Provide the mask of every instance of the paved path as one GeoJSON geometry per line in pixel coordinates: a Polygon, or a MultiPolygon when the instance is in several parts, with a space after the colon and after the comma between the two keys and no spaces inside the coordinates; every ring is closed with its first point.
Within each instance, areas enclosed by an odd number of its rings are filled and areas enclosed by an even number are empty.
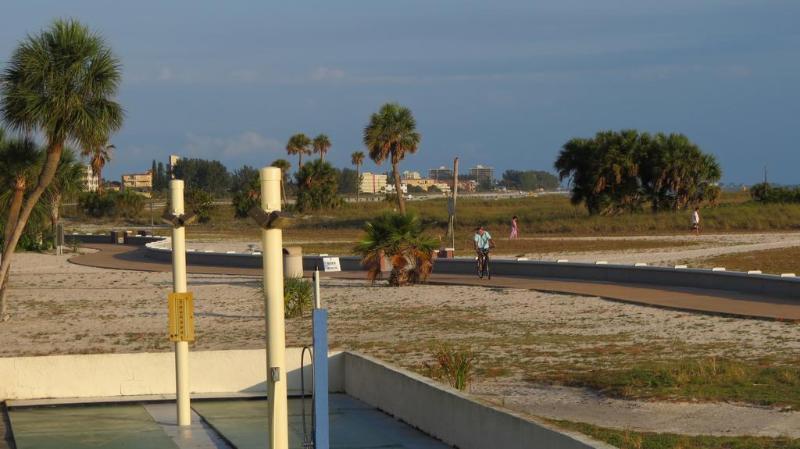
{"type": "MultiPolygon", "coordinates": [[[[434,274],[430,279],[430,283],[439,284],[477,285],[490,287],[515,288],[602,297],[608,299],[653,306],[710,313],[783,320],[800,320],[800,302],[787,299],[724,291],[703,289],[673,288],[658,286],[581,281],[575,280],[496,276],[489,280],[482,280],[472,275],[434,274]]],[[[76,256],[70,259],[71,263],[104,268],[162,272],[171,270],[171,264],[147,258],[145,248],[123,245],[101,244],[86,244],[99,252],[76,256]]],[[[188,273],[246,275],[261,276],[261,268],[243,268],[224,266],[211,266],[191,265],[187,267],[188,273]]],[[[362,272],[341,272],[325,276],[346,279],[365,279],[362,272]]]]}

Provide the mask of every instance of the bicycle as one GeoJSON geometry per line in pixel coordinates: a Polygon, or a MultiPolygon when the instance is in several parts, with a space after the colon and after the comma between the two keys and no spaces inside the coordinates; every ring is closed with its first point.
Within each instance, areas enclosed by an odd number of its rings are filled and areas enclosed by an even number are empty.
{"type": "Polygon", "coordinates": [[[489,280],[491,277],[489,266],[489,249],[482,249],[478,251],[477,262],[477,275],[481,280],[485,275],[489,280]]]}

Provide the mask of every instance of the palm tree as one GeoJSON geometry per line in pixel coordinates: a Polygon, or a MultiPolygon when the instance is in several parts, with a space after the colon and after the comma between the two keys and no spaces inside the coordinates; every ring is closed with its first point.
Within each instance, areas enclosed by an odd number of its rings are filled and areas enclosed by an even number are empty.
{"type": "Polygon", "coordinates": [[[291,166],[291,164],[287,160],[283,159],[278,159],[273,161],[271,165],[273,167],[278,167],[281,171],[281,188],[282,200],[285,205],[286,202],[286,197],[285,182],[286,176],[291,166]]]}
{"type": "Polygon", "coordinates": [[[360,186],[361,182],[360,167],[363,163],[365,157],[364,153],[360,151],[356,151],[351,154],[351,163],[357,167],[357,176],[358,182],[356,190],[357,198],[357,202],[360,202],[360,186]]]}
{"type": "Polygon", "coordinates": [[[8,246],[22,207],[25,193],[28,188],[28,181],[32,179],[38,162],[41,156],[41,152],[33,141],[28,138],[5,140],[3,136],[4,132],[0,128],[0,178],[4,187],[8,189],[10,196],[7,200],[9,210],[3,235],[4,246],[8,246]]]}
{"type": "Polygon", "coordinates": [[[323,134],[320,134],[313,139],[313,149],[314,153],[318,153],[320,155],[320,159],[324,161],[324,157],[331,147],[331,143],[327,135],[323,134]]]}
{"type": "Polygon", "coordinates": [[[392,266],[389,284],[395,286],[400,286],[410,283],[424,282],[433,270],[433,251],[438,245],[437,239],[424,235],[422,223],[414,213],[386,213],[365,224],[364,230],[366,235],[355,247],[355,251],[362,256],[362,263],[367,269],[369,279],[373,282],[381,275],[381,262],[384,257],[388,257],[392,266]]]}
{"type": "Polygon", "coordinates": [[[298,171],[302,166],[302,158],[303,154],[311,154],[311,150],[310,147],[312,142],[304,133],[299,133],[290,137],[290,138],[286,146],[286,150],[289,155],[298,155],[298,171]]]}
{"type": "Polygon", "coordinates": [[[59,211],[62,200],[66,197],[71,197],[76,195],[82,191],[84,187],[84,180],[86,168],[80,161],[76,159],[75,154],[71,149],[65,149],[59,162],[55,177],[43,196],[46,199],[49,206],[50,219],[52,228],[55,232],[59,219],[59,211]]]}
{"type": "Polygon", "coordinates": [[[296,179],[297,191],[295,207],[296,211],[303,212],[309,210],[330,209],[338,207],[341,203],[341,199],[338,195],[338,174],[330,163],[318,159],[305,164],[295,175],[296,179]]]}
{"type": "Polygon", "coordinates": [[[416,130],[416,122],[410,110],[396,103],[388,103],[383,105],[379,111],[371,115],[370,120],[363,133],[363,141],[369,152],[370,158],[379,165],[388,158],[391,163],[399,210],[400,214],[405,214],[405,204],[402,193],[400,175],[398,165],[407,153],[416,153],[421,137],[416,130]]]}
{"type": "MultiPolygon", "coordinates": [[[[73,141],[85,148],[122,127],[123,113],[121,106],[113,100],[121,80],[121,65],[102,38],[75,20],[56,20],[49,28],[36,35],[30,35],[20,43],[9,59],[7,67],[0,76],[0,107],[4,120],[12,129],[23,132],[37,132],[45,138],[46,156],[35,185],[26,198],[9,240],[5,245],[0,266],[0,285],[6,279],[14,251],[32,211],[54,177],[66,142],[73,141]]],[[[6,302],[6,287],[0,287],[0,317],[4,317],[6,302]]]]}
{"type": "Polygon", "coordinates": [[[112,152],[116,148],[113,144],[101,143],[102,144],[97,144],[83,150],[81,154],[89,157],[91,167],[93,176],[96,176],[98,180],[98,192],[102,193],[103,184],[102,171],[105,165],[111,160],[112,152]]]}

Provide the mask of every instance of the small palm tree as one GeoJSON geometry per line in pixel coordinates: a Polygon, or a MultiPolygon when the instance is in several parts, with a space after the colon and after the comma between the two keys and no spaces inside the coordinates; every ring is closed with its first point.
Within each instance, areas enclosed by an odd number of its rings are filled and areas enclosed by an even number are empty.
{"type": "Polygon", "coordinates": [[[0,110],[6,123],[16,131],[41,133],[45,140],[46,156],[33,189],[27,194],[12,234],[4,249],[0,266],[0,318],[4,318],[6,292],[5,283],[14,251],[31,214],[54,177],[66,142],[73,141],[86,148],[120,128],[123,120],[123,110],[114,99],[121,80],[121,65],[102,38],[75,20],[56,20],[48,29],[36,35],[30,35],[21,42],[8,60],[7,66],[0,76],[0,110]]]}
{"type": "Polygon", "coordinates": [[[304,133],[299,133],[290,137],[290,138],[286,146],[286,150],[289,155],[298,155],[298,171],[302,166],[302,158],[303,154],[311,154],[311,150],[310,147],[312,142],[304,133]]]}
{"type": "Polygon", "coordinates": [[[407,108],[395,103],[388,103],[383,105],[379,111],[371,115],[370,120],[363,133],[363,141],[369,152],[369,157],[379,165],[386,159],[390,159],[399,209],[400,214],[405,214],[405,204],[402,193],[400,175],[398,165],[407,153],[416,153],[422,136],[416,131],[416,123],[411,111],[407,108]]]}
{"type": "Polygon", "coordinates": [[[360,151],[356,151],[351,154],[351,163],[356,166],[357,170],[357,176],[358,182],[356,190],[357,198],[357,202],[360,202],[360,195],[361,181],[360,168],[363,163],[365,157],[364,153],[360,151]]]}
{"type": "Polygon", "coordinates": [[[4,245],[8,245],[22,207],[25,193],[29,186],[28,182],[33,178],[35,169],[41,156],[41,152],[33,141],[27,138],[7,140],[3,138],[4,131],[0,128],[0,179],[3,185],[3,189],[11,196],[3,202],[8,205],[9,212],[3,232],[4,245]]]}
{"type": "Polygon", "coordinates": [[[112,144],[108,144],[104,142],[104,143],[93,145],[89,148],[84,149],[81,154],[84,156],[88,156],[92,170],[93,175],[97,177],[98,183],[98,191],[102,193],[103,184],[102,171],[104,167],[112,158],[112,150],[117,148],[112,144]]]}
{"type": "Polygon", "coordinates": [[[75,196],[83,190],[84,186],[85,166],[76,159],[75,154],[71,149],[65,149],[59,164],[55,177],[43,196],[49,206],[50,219],[52,228],[55,231],[60,216],[59,211],[61,203],[64,198],[75,196]]]}
{"type": "Polygon", "coordinates": [[[295,207],[298,211],[303,212],[309,210],[329,209],[337,207],[341,204],[341,200],[338,195],[338,174],[330,163],[318,159],[305,164],[296,174],[296,181],[297,191],[295,207]]]}
{"type": "Polygon", "coordinates": [[[318,153],[320,155],[320,159],[324,161],[325,154],[328,152],[331,146],[331,143],[327,135],[323,134],[320,134],[314,138],[313,143],[313,149],[314,153],[318,153]]]}
{"type": "Polygon", "coordinates": [[[388,257],[392,266],[389,282],[391,286],[401,286],[410,283],[416,283],[425,282],[432,271],[433,265],[433,253],[439,242],[434,238],[424,235],[421,221],[413,214],[387,213],[366,223],[364,227],[365,235],[355,248],[356,252],[362,256],[362,263],[367,269],[369,279],[374,282],[381,274],[381,262],[384,257],[388,257]]]}
{"type": "Polygon", "coordinates": [[[278,159],[273,161],[271,165],[273,167],[278,167],[281,171],[281,190],[282,200],[285,205],[286,199],[285,182],[286,176],[291,166],[291,165],[287,160],[283,159],[278,159]]]}

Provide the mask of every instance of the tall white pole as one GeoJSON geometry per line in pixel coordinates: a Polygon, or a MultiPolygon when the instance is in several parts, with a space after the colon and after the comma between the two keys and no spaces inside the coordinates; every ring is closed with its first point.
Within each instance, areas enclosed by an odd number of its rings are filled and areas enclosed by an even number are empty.
{"type": "MultiPolygon", "coordinates": [[[[175,348],[176,387],[177,419],[179,426],[190,426],[191,419],[188,358],[189,350],[187,341],[176,341],[175,348]]],[[[185,233],[185,227],[173,227],[172,234],[173,281],[175,293],[187,293],[185,233]]],[[[170,186],[172,215],[179,216],[184,214],[184,184],[182,180],[170,180],[170,186]]]]}
{"type": "MultiPolygon", "coordinates": [[[[269,411],[269,449],[288,449],[287,374],[285,364],[285,342],[282,237],[282,230],[275,228],[273,229],[262,229],[262,245],[263,277],[266,306],[267,379],[269,411]]],[[[280,188],[281,172],[279,168],[266,167],[261,169],[261,206],[267,213],[281,210],[280,188]]]]}

